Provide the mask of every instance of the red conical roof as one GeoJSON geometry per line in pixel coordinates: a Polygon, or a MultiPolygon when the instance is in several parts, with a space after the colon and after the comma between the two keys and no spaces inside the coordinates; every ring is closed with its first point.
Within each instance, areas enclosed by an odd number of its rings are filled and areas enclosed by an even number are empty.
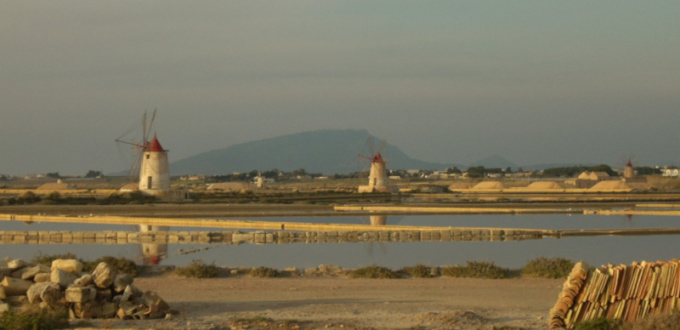
{"type": "Polygon", "coordinates": [[[374,162],[383,162],[383,160],[381,154],[378,152],[372,159],[371,161],[374,162]]]}
{"type": "Polygon", "coordinates": [[[148,144],[147,142],[146,151],[153,152],[163,152],[165,151],[159,142],[155,134],[154,137],[148,144]]]}

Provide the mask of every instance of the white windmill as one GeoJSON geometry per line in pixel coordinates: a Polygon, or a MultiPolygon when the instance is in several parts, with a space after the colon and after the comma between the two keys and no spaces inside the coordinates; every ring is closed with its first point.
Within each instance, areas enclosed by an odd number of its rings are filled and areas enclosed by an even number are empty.
{"type": "Polygon", "coordinates": [[[361,185],[357,188],[359,193],[384,192],[395,192],[397,187],[390,186],[387,173],[386,163],[381,154],[382,149],[386,146],[384,139],[379,148],[374,152],[372,140],[370,138],[369,143],[371,150],[371,155],[367,156],[359,154],[359,157],[370,160],[370,167],[368,185],[361,185]]]}
{"type": "Polygon", "coordinates": [[[624,180],[628,179],[632,179],[636,176],[635,171],[633,166],[633,162],[635,159],[635,155],[631,153],[628,154],[621,157],[622,162],[625,163],[624,169],[623,172],[623,176],[624,180]]]}
{"type": "Polygon", "coordinates": [[[115,141],[135,147],[136,158],[131,171],[131,175],[134,175],[135,170],[139,168],[138,190],[145,195],[167,198],[172,198],[170,191],[170,177],[168,155],[168,151],[163,148],[159,141],[155,132],[152,139],[149,139],[156,113],[155,109],[151,117],[149,124],[147,126],[147,114],[145,110],[142,120],[142,141],[138,142],[125,140],[122,136],[115,141]]]}

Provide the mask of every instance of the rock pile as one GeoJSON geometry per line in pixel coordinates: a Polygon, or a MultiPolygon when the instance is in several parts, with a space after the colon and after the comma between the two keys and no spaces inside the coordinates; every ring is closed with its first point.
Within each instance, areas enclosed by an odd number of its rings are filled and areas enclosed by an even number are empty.
{"type": "Polygon", "coordinates": [[[154,292],[150,291],[143,292],[132,284],[134,279],[128,274],[118,274],[111,266],[104,262],[99,263],[92,273],[83,272],[83,263],[74,259],[58,259],[53,261],[51,267],[40,264],[32,264],[20,259],[9,259],[0,260],[0,290],[0,313],[8,310],[10,306],[20,306],[30,304],[38,305],[42,308],[68,308],[71,318],[87,319],[92,318],[107,318],[134,319],[163,318],[170,310],[169,305],[154,292]]]}
{"type": "Polygon", "coordinates": [[[609,265],[598,268],[590,269],[585,264],[580,262],[576,264],[565,282],[557,302],[550,312],[549,328],[573,328],[576,323],[600,318],[617,319],[627,322],[633,322],[651,315],[670,314],[680,309],[680,262],[676,260],[665,261],[633,263],[629,265],[609,265]]]}

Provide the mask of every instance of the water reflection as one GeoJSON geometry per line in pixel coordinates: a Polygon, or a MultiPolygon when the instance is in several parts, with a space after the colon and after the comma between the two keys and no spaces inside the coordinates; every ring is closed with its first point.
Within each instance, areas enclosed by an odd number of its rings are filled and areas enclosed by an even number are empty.
{"type": "MultiPolygon", "coordinates": [[[[232,267],[243,266],[252,267],[263,266],[279,268],[292,267],[307,268],[326,263],[346,267],[357,267],[374,264],[393,268],[397,268],[419,264],[438,265],[463,264],[467,261],[489,261],[503,267],[519,268],[537,257],[564,257],[575,261],[584,260],[595,266],[610,263],[629,264],[633,261],[650,260],[668,260],[676,257],[680,243],[677,235],[655,235],[651,236],[584,237],[556,238],[521,241],[475,241],[380,242],[292,244],[175,244],[140,243],[123,245],[101,244],[2,244],[2,257],[31,259],[39,254],[62,254],[70,252],[85,260],[92,260],[105,255],[133,258],[149,264],[160,263],[167,265],[187,265],[196,259],[232,267]],[[197,251],[191,254],[181,254],[176,252],[183,249],[197,251]]],[[[630,218],[623,216],[580,215],[441,215],[389,216],[372,215],[368,218],[359,216],[346,215],[334,217],[268,218],[252,219],[260,221],[289,221],[327,223],[370,223],[375,225],[396,224],[403,225],[529,228],[562,229],[615,228],[645,228],[678,227],[680,218],[642,215],[630,218]]],[[[210,231],[205,228],[176,228],[145,226],[57,223],[35,223],[28,225],[18,221],[4,222],[0,223],[0,230],[13,231],[131,231],[147,232],[210,231]]]]}
{"type": "MultiPolygon", "coordinates": [[[[147,243],[141,243],[142,257],[142,263],[145,265],[158,265],[162,259],[168,257],[168,244],[154,243],[147,243]]],[[[139,229],[140,233],[159,232],[166,232],[170,231],[168,226],[159,226],[147,225],[141,224],[143,225],[139,225],[139,229]]]]}
{"type": "Polygon", "coordinates": [[[374,226],[383,226],[387,224],[387,216],[385,215],[370,215],[370,224],[374,226]]]}

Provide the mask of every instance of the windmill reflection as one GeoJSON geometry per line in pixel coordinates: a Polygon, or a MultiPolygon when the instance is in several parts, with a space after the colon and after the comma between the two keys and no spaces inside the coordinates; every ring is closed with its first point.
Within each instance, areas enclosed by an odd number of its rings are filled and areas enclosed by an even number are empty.
{"type": "Polygon", "coordinates": [[[371,215],[369,216],[370,220],[370,224],[374,226],[383,226],[387,224],[387,215],[371,215]]]}
{"type": "MultiPolygon", "coordinates": [[[[158,265],[162,259],[167,257],[168,245],[167,243],[141,243],[142,253],[142,263],[145,265],[158,265]]],[[[140,229],[140,232],[144,233],[149,232],[169,232],[169,226],[139,225],[140,229]]]]}

